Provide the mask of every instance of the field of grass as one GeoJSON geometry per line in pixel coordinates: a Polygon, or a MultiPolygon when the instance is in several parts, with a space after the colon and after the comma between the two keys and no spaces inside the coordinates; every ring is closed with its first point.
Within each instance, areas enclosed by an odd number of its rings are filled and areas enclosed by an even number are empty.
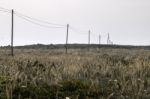
{"type": "Polygon", "coordinates": [[[142,48],[120,48],[103,47],[99,48],[90,48],[90,50],[78,48],[76,49],[73,48],[69,49],[68,54],[63,53],[66,51],[62,48],[58,49],[55,48],[51,49],[42,48],[34,49],[30,48],[26,49],[16,48],[15,51],[15,56],[13,57],[9,56],[10,50],[7,48],[1,48],[0,51],[0,99],[65,99],[65,97],[69,97],[71,99],[150,99],[150,50],[142,48]]]}

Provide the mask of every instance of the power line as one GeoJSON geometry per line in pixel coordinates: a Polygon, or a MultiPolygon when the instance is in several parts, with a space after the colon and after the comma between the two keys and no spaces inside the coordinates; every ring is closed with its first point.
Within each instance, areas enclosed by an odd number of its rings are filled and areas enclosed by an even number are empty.
{"type": "MultiPolygon", "coordinates": [[[[70,29],[79,34],[82,34],[87,35],[87,31],[83,31],[75,28],[71,26],[70,25],[70,29]]],[[[92,37],[92,35],[97,37],[98,36],[100,35],[94,34],[94,33],[90,31],[91,35],[92,37]]]]}
{"type": "Polygon", "coordinates": [[[84,33],[84,34],[80,32],[70,28],[70,30],[71,30],[76,33],[82,35],[88,35],[84,33]]]}
{"type": "Polygon", "coordinates": [[[86,35],[87,35],[87,32],[83,31],[82,31],[71,26],[70,25],[70,29],[75,32],[79,34],[86,35]]]}
{"type": "Polygon", "coordinates": [[[5,10],[6,11],[11,12],[11,10],[1,7],[0,8],[1,10],[5,10]]]}
{"type": "Polygon", "coordinates": [[[15,14],[20,15],[20,16],[28,18],[32,20],[37,21],[41,23],[53,25],[66,27],[66,25],[64,25],[52,23],[38,19],[31,17],[28,16],[19,12],[16,12],[15,10],[15,14]]]}
{"type": "Polygon", "coordinates": [[[11,13],[11,10],[6,9],[2,7],[0,7],[0,11],[4,12],[11,13]]]}
{"type": "Polygon", "coordinates": [[[95,34],[92,32],[91,31],[91,35],[96,36],[96,37],[100,35],[95,34]]]}
{"type": "Polygon", "coordinates": [[[33,24],[38,25],[42,27],[49,28],[65,28],[63,27],[53,27],[45,25],[40,24],[36,22],[30,20],[26,18],[16,14],[16,16],[17,16],[33,24]]]}
{"type": "Polygon", "coordinates": [[[1,12],[7,13],[11,13],[11,12],[0,9],[1,12]]]}
{"type": "MultiPolygon", "coordinates": [[[[31,23],[42,27],[49,28],[66,28],[66,25],[52,23],[47,21],[45,21],[31,17],[27,15],[23,14],[19,12],[13,11],[13,15],[14,14],[18,17],[31,23]]],[[[68,24],[67,27],[67,34],[68,32],[68,30],[69,28],[76,33],[80,34],[81,35],[87,35],[87,31],[85,31],[75,28],[71,26],[71,28],[68,24]]],[[[100,42],[102,35],[100,35],[95,34],[90,31],[89,32],[89,37],[88,35],[89,39],[88,37],[89,41],[89,45],[90,43],[91,36],[99,36],[99,43],[100,45],[101,41],[100,42]]],[[[11,10],[3,8],[4,7],[0,7],[0,11],[3,12],[12,13],[11,10]]],[[[108,32],[107,42],[107,44],[113,44],[113,43],[110,38],[110,37],[108,32]]],[[[105,36],[106,35],[107,37],[107,34],[104,34],[103,36],[105,36]]],[[[68,34],[66,35],[68,36],[68,34]]],[[[68,37],[66,38],[68,39],[68,37]]],[[[66,42],[68,42],[67,40],[66,42]]]]}
{"type": "MultiPolygon", "coordinates": [[[[19,12],[16,12],[15,10],[14,14],[17,14],[23,17],[25,17],[31,19],[35,21],[39,21],[38,22],[47,24],[61,26],[66,27],[66,25],[57,24],[45,21],[31,17],[28,16],[19,12]]],[[[0,11],[7,12],[11,13],[11,10],[1,7],[0,6],[0,11]]]]}

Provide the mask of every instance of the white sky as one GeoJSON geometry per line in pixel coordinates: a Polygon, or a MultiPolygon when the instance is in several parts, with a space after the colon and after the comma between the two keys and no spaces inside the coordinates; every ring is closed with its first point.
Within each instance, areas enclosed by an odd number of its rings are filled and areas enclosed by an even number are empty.
{"type": "MultiPolygon", "coordinates": [[[[69,29],[69,43],[87,43],[88,39],[88,31],[90,28],[91,32],[91,43],[98,43],[98,35],[101,34],[102,38],[101,42],[106,45],[107,34],[109,31],[111,40],[116,44],[137,45],[150,45],[150,0],[0,0],[0,7],[8,9],[13,9],[16,11],[31,17],[50,22],[52,23],[63,24],[63,25],[70,24],[71,27],[76,29],[76,32],[78,29],[78,33],[73,31],[74,30],[69,29]]],[[[14,22],[14,45],[23,45],[37,43],[49,44],[53,43],[65,43],[66,32],[66,28],[56,29],[50,29],[38,26],[20,18],[15,15],[14,22]]],[[[0,10],[0,45],[10,45],[11,23],[11,13],[4,13],[0,10]]]]}

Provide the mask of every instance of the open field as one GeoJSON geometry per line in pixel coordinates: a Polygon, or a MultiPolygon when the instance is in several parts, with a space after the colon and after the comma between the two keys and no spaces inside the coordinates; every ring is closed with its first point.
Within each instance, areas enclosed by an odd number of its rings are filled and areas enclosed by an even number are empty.
{"type": "Polygon", "coordinates": [[[46,47],[42,48],[37,48],[31,47],[19,47],[15,48],[15,56],[13,57],[9,56],[10,51],[7,47],[0,49],[0,99],[65,99],[65,97],[70,97],[70,99],[150,99],[150,47],[125,47],[121,46],[115,47],[111,46],[107,47],[106,46],[100,47],[92,47],[92,45],[88,51],[87,47],[82,48],[78,47],[76,49],[72,47],[68,50],[68,54],[65,54],[65,49],[62,47],[59,48],[55,46],[52,48],[46,47]]]}

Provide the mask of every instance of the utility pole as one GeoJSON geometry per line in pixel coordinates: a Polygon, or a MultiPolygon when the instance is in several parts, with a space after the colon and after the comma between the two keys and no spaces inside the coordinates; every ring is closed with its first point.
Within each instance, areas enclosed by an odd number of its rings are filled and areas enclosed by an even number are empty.
{"type": "Polygon", "coordinates": [[[111,43],[110,42],[110,39],[109,34],[108,32],[107,44],[111,43]]]}
{"type": "Polygon", "coordinates": [[[66,41],[66,55],[68,51],[68,38],[69,28],[69,24],[67,24],[67,28],[66,41]]]}
{"type": "Polygon", "coordinates": [[[88,36],[88,43],[90,46],[90,33],[91,33],[89,29],[88,36]]]}
{"type": "Polygon", "coordinates": [[[13,35],[14,29],[14,10],[12,8],[12,14],[11,12],[12,16],[12,20],[11,33],[11,56],[14,56],[13,43],[13,39],[14,33],[13,35]]]}
{"type": "Polygon", "coordinates": [[[88,51],[90,47],[90,37],[91,31],[89,29],[88,36],[88,51]]]}
{"type": "Polygon", "coordinates": [[[101,44],[101,35],[99,33],[99,44],[101,44]]]}

